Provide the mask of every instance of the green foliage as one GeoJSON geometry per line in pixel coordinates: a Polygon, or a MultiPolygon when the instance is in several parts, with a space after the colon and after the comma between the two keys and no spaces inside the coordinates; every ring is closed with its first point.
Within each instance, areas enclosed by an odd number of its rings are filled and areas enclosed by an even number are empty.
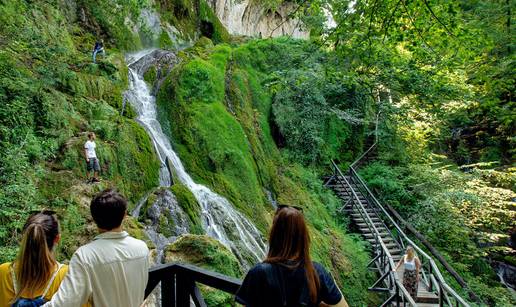
{"type": "Polygon", "coordinates": [[[361,150],[361,130],[358,125],[364,121],[369,120],[371,103],[366,90],[359,82],[353,72],[347,71],[343,63],[331,53],[319,50],[315,44],[282,38],[275,40],[258,40],[237,48],[233,55],[234,62],[250,71],[268,75],[262,82],[267,85],[273,94],[272,112],[268,120],[272,122],[273,133],[279,146],[287,148],[294,158],[305,163],[323,164],[331,158],[349,161],[353,155],[361,150]],[[348,141],[353,138],[360,139],[350,147],[348,141]]]}
{"type": "MultiPolygon", "coordinates": [[[[133,121],[119,115],[122,104],[122,92],[127,84],[127,73],[122,54],[109,50],[107,58],[102,58],[97,65],[91,63],[89,51],[95,39],[78,25],[73,23],[75,12],[53,2],[43,2],[29,6],[25,1],[11,0],[0,4],[1,21],[0,80],[0,150],[2,154],[0,161],[0,181],[4,187],[0,193],[0,246],[0,261],[13,260],[21,229],[29,211],[41,208],[54,209],[61,213],[64,245],[60,249],[60,259],[69,258],[77,247],[91,239],[91,229],[85,229],[92,221],[84,218],[88,215],[89,198],[102,187],[115,186],[132,201],[137,200],[147,190],[157,185],[159,163],[156,158],[152,144],[144,130],[133,121]],[[85,165],[83,154],[83,145],[86,131],[95,131],[97,135],[98,152],[101,162],[103,183],[92,187],[84,185],[85,165]]],[[[120,46],[132,44],[125,35],[122,15],[110,14],[105,25],[113,31],[101,34],[121,42],[120,46]]],[[[83,0],[77,5],[85,9],[86,23],[95,24],[95,18],[107,18],[108,4],[95,5],[98,16],[91,16],[88,6],[94,4],[83,0]]],[[[121,2],[119,13],[133,11],[141,7],[135,2],[121,2]]],[[[130,116],[132,111],[128,108],[126,115],[130,116]]]]}
{"type": "Polygon", "coordinates": [[[491,240],[494,234],[505,234],[516,226],[516,218],[512,200],[516,195],[512,190],[492,187],[477,173],[464,174],[457,170],[440,167],[433,167],[428,164],[412,164],[396,166],[389,165],[387,161],[370,163],[361,172],[371,188],[381,195],[383,200],[390,204],[422,233],[426,236],[429,240],[447,259],[452,265],[480,296],[491,304],[501,306],[510,301],[510,297],[499,284],[493,281],[497,277],[485,259],[488,249],[477,248],[476,241],[490,242],[487,245],[504,243],[491,240]],[[496,295],[489,294],[488,288],[496,290],[496,295]]]}
{"type": "Polygon", "coordinates": [[[513,112],[514,102],[515,59],[513,42],[514,24],[510,19],[515,7],[514,1],[438,1],[434,0],[410,1],[387,0],[380,3],[376,1],[314,1],[312,7],[316,10],[329,9],[337,25],[335,28],[321,31],[329,35],[325,41],[335,45],[336,50],[352,69],[359,73],[363,82],[370,84],[380,84],[389,88],[395,98],[410,98],[409,102],[417,111],[430,112],[438,117],[438,141],[434,144],[439,151],[444,150],[461,165],[481,161],[498,161],[510,164],[514,159],[514,140],[512,136],[515,125],[513,112]]]}

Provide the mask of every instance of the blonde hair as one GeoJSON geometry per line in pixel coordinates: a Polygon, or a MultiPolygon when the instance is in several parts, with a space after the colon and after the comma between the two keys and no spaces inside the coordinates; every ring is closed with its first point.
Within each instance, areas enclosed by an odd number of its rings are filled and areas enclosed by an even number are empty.
{"type": "Polygon", "coordinates": [[[414,249],[410,244],[408,247],[407,245],[406,252],[406,256],[407,260],[411,260],[415,258],[416,257],[414,249]]]}
{"type": "Polygon", "coordinates": [[[22,293],[27,292],[31,298],[34,296],[34,292],[45,287],[49,280],[57,263],[52,252],[55,240],[59,233],[59,226],[57,218],[51,214],[38,213],[29,217],[24,227],[23,235],[19,253],[14,269],[16,276],[18,292],[15,295],[14,301],[20,298],[22,293]]]}

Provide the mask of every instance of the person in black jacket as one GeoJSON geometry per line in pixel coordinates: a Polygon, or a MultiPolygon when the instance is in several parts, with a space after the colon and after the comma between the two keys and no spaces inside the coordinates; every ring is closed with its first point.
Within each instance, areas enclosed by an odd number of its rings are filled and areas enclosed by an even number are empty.
{"type": "Polygon", "coordinates": [[[279,206],[275,216],[269,237],[269,251],[265,260],[251,269],[246,276],[241,287],[236,294],[236,302],[248,307],[262,307],[327,306],[347,307],[348,305],[331,276],[322,265],[311,261],[310,254],[310,242],[308,230],[301,209],[296,207],[286,206],[279,206]]]}
{"type": "Polygon", "coordinates": [[[103,45],[103,40],[99,40],[101,41],[96,41],[95,45],[94,46],[92,57],[93,57],[93,63],[96,63],[96,55],[101,52],[104,57],[105,55],[105,51],[103,45]]]}

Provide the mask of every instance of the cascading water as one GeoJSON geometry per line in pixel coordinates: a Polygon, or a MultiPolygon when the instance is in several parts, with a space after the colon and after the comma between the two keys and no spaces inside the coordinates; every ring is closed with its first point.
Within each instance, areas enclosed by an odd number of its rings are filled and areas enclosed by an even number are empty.
{"type": "Polygon", "coordinates": [[[215,193],[205,186],[195,183],[182,164],[178,156],[174,151],[168,138],[162,131],[161,125],[157,119],[157,109],[155,99],[144,80],[143,75],[151,65],[155,64],[166,53],[168,57],[176,55],[158,50],[149,50],[134,54],[128,57],[129,78],[129,87],[124,96],[138,114],[137,120],[149,134],[155,147],[162,165],[160,171],[160,185],[166,187],[171,186],[171,174],[167,165],[169,165],[177,179],[191,191],[202,208],[202,225],[208,235],[218,240],[233,252],[243,267],[247,269],[264,258],[265,252],[265,244],[259,231],[246,217],[233,208],[227,199],[215,193]]]}

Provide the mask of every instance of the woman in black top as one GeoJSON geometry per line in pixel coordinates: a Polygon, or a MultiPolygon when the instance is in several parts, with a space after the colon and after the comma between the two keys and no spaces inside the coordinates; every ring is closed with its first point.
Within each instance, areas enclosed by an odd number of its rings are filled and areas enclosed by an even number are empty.
{"type": "Polygon", "coordinates": [[[280,206],[275,216],[269,237],[269,249],[268,254],[264,262],[257,265],[250,270],[236,296],[236,301],[248,307],[262,307],[327,306],[348,307],[345,300],[330,274],[319,264],[311,261],[309,250],[310,242],[308,230],[301,209],[287,206],[280,206]]]}

